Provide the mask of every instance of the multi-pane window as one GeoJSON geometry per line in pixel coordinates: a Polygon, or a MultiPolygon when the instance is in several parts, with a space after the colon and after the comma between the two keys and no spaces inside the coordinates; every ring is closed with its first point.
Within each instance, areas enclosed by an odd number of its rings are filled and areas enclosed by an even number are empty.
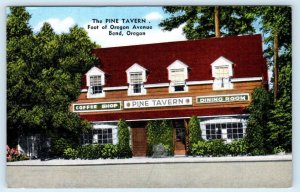
{"type": "Polygon", "coordinates": [[[92,94],[97,94],[102,93],[103,90],[102,89],[101,76],[97,75],[92,75],[94,76],[90,76],[90,85],[92,92],[92,94]]]}
{"type": "Polygon", "coordinates": [[[213,139],[220,139],[222,138],[221,134],[222,136],[221,128],[221,124],[206,124],[206,139],[210,140],[213,139]]]}
{"type": "Polygon", "coordinates": [[[236,139],[240,139],[243,138],[246,132],[246,126],[247,116],[243,117],[237,117],[231,118],[233,117],[225,118],[201,118],[200,122],[203,138],[208,140],[217,139],[224,139],[229,142],[236,139]]]}
{"type": "Polygon", "coordinates": [[[142,82],[143,84],[142,72],[133,72],[135,73],[130,73],[130,84],[132,85],[130,85],[132,93],[142,93],[142,82]]]}
{"type": "Polygon", "coordinates": [[[229,77],[229,66],[216,66],[215,69],[215,77],[218,78],[224,78],[229,77]]]}
{"type": "Polygon", "coordinates": [[[232,122],[234,123],[227,123],[227,138],[230,139],[236,139],[243,138],[243,127],[242,123],[232,122]]]}
{"type": "Polygon", "coordinates": [[[185,78],[184,68],[181,68],[177,69],[170,69],[170,78],[171,82],[170,87],[170,92],[181,92],[186,91],[185,78]]]}
{"type": "Polygon", "coordinates": [[[82,143],[85,144],[90,144],[94,143],[103,144],[113,144],[113,138],[112,129],[110,128],[106,129],[94,129],[89,132],[82,135],[82,143]]]}
{"type": "Polygon", "coordinates": [[[184,69],[182,68],[178,68],[180,69],[172,69],[170,70],[171,74],[171,81],[174,82],[184,82],[185,80],[184,69]]]}
{"type": "Polygon", "coordinates": [[[134,73],[130,73],[130,83],[135,84],[141,84],[142,82],[142,72],[136,72],[134,73]]]}
{"type": "Polygon", "coordinates": [[[95,133],[94,131],[94,135],[95,134],[97,134],[98,138],[97,136],[97,143],[100,144],[112,144],[113,142],[112,133],[112,129],[99,129],[95,131],[97,132],[95,133]]]}

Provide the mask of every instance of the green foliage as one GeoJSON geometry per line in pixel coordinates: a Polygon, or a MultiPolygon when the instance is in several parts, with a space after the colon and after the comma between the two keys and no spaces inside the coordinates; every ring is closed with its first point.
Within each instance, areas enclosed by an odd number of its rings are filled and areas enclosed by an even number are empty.
{"type": "Polygon", "coordinates": [[[95,144],[87,144],[89,145],[84,145],[77,148],[77,157],[81,159],[98,159],[102,157],[102,152],[101,152],[104,147],[103,145],[95,144]]]}
{"type": "Polygon", "coordinates": [[[270,115],[270,120],[268,124],[271,134],[269,139],[270,145],[274,148],[282,147],[285,151],[290,152],[292,151],[292,44],[292,20],[291,7],[285,6],[260,6],[255,8],[255,12],[261,25],[261,30],[266,34],[264,40],[266,47],[265,52],[269,65],[273,67],[274,45],[274,40],[273,33],[277,32],[278,36],[279,56],[278,65],[279,63],[278,91],[277,98],[274,104],[274,109],[271,110],[270,115]]]}
{"type": "Polygon", "coordinates": [[[206,141],[200,140],[196,143],[192,144],[191,153],[194,156],[224,156],[228,154],[228,148],[226,144],[225,144],[223,140],[212,140],[206,141]]]}
{"type": "Polygon", "coordinates": [[[238,139],[240,140],[235,140],[228,144],[227,145],[228,153],[232,155],[233,156],[242,155],[246,155],[247,153],[247,147],[244,139],[238,139]]]}
{"type": "Polygon", "coordinates": [[[270,151],[270,146],[266,139],[268,139],[270,135],[270,131],[268,128],[267,124],[269,120],[269,112],[271,104],[268,92],[263,88],[259,87],[253,91],[251,104],[248,106],[247,110],[249,111],[250,115],[248,120],[247,125],[245,140],[247,147],[249,153],[253,155],[260,155],[265,154],[270,151]]]}
{"type": "Polygon", "coordinates": [[[157,120],[153,120],[155,121],[148,121],[146,128],[147,136],[147,144],[148,148],[147,151],[147,155],[150,156],[153,154],[153,146],[160,144],[162,144],[167,152],[168,152],[168,155],[173,155],[173,133],[172,122],[169,120],[161,120],[163,121],[157,120]]]}
{"type": "Polygon", "coordinates": [[[118,150],[118,154],[120,158],[127,158],[132,157],[132,151],[130,147],[130,135],[128,126],[126,122],[127,121],[121,120],[118,123],[118,145],[117,143],[118,150]]]}
{"type": "Polygon", "coordinates": [[[75,149],[71,148],[67,148],[64,150],[63,157],[66,159],[76,159],[78,154],[78,151],[75,149]]]}
{"type": "Polygon", "coordinates": [[[227,146],[224,142],[224,141],[220,139],[215,139],[217,140],[209,140],[207,143],[208,147],[208,151],[211,156],[223,156],[227,155],[228,151],[227,146]]]}
{"type": "Polygon", "coordinates": [[[64,138],[59,138],[55,137],[52,139],[51,146],[51,152],[53,156],[55,156],[62,157],[64,154],[65,149],[73,147],[72,146],[72,145],[68,140],[64,138]]]}
{"type": "Polygon", "coordinates": [[[193,143],[191,146],[191,150],[190,151],[191,155],[196,156],[205,156],[209,154],[208,150],[208,146],[206,141],[201,141],[200,139],[197,143],[193,143]]]}
{"type": "Polygon", "coordinates": [[[271,133],[269,140],[273,147],[279,147],[284,149],[285,151],[290,152],[292,151],[292,86],[292,72],[291,65],[286,65],[288,66],[283,67],[281,73],[279,77],[280,86],[282,90],[280,90],[280,96],[275,103],[275,106],[273,110],[271,110],[271,117],[268,125],[269,125],[271,133]]]}
{"type": "Polygon", "coordinates": [[[63,157],[67,159],[74,159],[78,158],[83,159],[97,159],[101,158],[105,159],[109,158],[112,159],[118,157],[118,148],[116,145],[110,144],[98,145],[100,144],[87,144],[89,145],[84,145],[77,148],[78,149],[71,148],[69,147],[64,150],[64,154],[63,157]]]}
{"type": "Polygon", "coordinates": [[[118,156],[119,152],[118,154],[118,146],[111,144],[105,144],[103,148],[102,149],[101,153],[101,157],[105,159],[109,158],[112,159],[118,156]]]}
{"type": "MultiPolygon", "coordinates": [[[[26,11],[24,7],[11,7],[7,20],[7,130],[8,144],[16,144],[17,138],[22,135],[38,133],[50,137],[63,137],[74,143],[79,143],[79,134],[91,128],[89,123],[80,119],[78,115],[70,112],[69,109],[71,102],[76,99],[80,93],[81,77],[89,68],[98,62],[95,57],[91,55],[91,49],[96,47],[95,43],[91,42],[85,30],[76,26],[70,28],[70,32],[59,35],[55,34],[49,23],[45,23],[38,33],[34,35],[28,24],[30,16],[26,11]]],[[[60,150],[56,154],[62,155],[64,151],[60,150]]]]}
{"type": "MultiPolygon", "coordinates": [[[[173,6],[171,7],[163,7],[164,12],[170,15],[170,17],[161,21],[159,25],[164,30],[170,31],[184,24],[183,31],[187,39],[198,39],[210,37],[215,37],[214,12],[215,7],[211,6],[173,6]]],[[[254,20],[254,14],[248,10],[252,9],[250,7],[234,6],[220,6],[220,27],[221,35],[233,35],[254,33],[255,31],[252,23],[254,20]]]]}
{"type": "Polygon", "coordinates": [[[188,132],[189,142],[188,151],[190,151],[192,147],[192,145],[196,143],[200,140],[204,140],[202,139],[202,135],[199,122],[198,118],[196,116],[192,116],[190,119],[188,126],[189,134],[188,132]]]}

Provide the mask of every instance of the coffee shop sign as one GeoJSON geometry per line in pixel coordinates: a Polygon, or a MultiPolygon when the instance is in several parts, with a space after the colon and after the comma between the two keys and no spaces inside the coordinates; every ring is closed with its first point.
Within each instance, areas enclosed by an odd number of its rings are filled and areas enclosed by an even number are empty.
{"type": "Polygon", "coordinates": [[[84,112],[101,111],[108,111],[121,110],[121,102],[119,101],[115,101],[117,102],[107,102],[89,103],[85,103],[73,104],[73,111],[76,112],[84,112]]]}

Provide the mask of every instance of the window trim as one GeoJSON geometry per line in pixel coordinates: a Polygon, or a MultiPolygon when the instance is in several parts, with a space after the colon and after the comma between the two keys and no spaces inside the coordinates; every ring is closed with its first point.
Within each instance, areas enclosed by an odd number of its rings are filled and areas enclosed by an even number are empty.
{"type": "MultiPolygon", "coordinates": [[[[212,124],[237,123],[242,123],[243,137],[245,137],[246,133],[247,123],[247,119],[234,117],[213,117],[206,120],[204,120],[204,121],[200,119],[200,125],[202,133],[202,138],[205,140],[209,140],[207,139],[206,130],[206,125],[208,124],[212,124]]],[[[226,125],[226,129],[222,129],[221,127],[221,139],[223,139],[228,143],[229,143],[236,139],[229,139],[228,136],[228,129],[226,125]]],[[[238,139],[240,139],[239,137],[238,139]]]]}
{"type": "Polygon", "coordinates": [[[131,67],[126,70],[127,78],[127,83],[129,84],[128,89],[128,96],[133,96],[146,95],[147,93],[146,89],[145,88],[144,84],[146,81],[146,69],[138,64],[136,63],[131,66],[131,67]],[[139,83],[135,83],[131,82],[131,75],[137,73],[141,73],[141,82],[139,83]],[[141,84],[141,92],[139,93],[134,93],[134,85],[136,85],[137,84],[141,84]]]}
{"type": "Polygon", "coordinates": [[[169,89],[169,93],[181,93],[188,92],[188,87],[186,81],[188,78],[188,65],[179,60],[175,60],[174,62],[167,67],[168,73],[168,79],[170,80],[169,89]],[[172,77],[174,77],[173,72],[174,74],[174,70],[181,70],[183,76],[182,80],[178,81],[174,80],[177,79],[172,77]],[[184,85],[184,91],[175,91],[175,86],[179,86],[177,85],[184,85]]]}
{"type": "Polygon", "coordinates": [[[87,90],[87,98],[100,98],[105,97],[105,92],[104,88],[105,82],[105,74],[102,70],[97,67],[93,66],[85,75],[86,75],[86,86],[88,87],[87,90]],[[92,93],[91,78],[93,76],[100,76],[101,81],[100,79],[102,89],[102,93],[98,93],[94,94],[92,93]]]}
{"type": "Polygon", "coordinates": [[[231,80],[231,78],[233,75],[233,62],[229,60],[222,56],[219,57],[219,58],[214,61],[211,65],[212,71],[212,77],[214,78],[213,83],[213,90],[226,90],[233,89],[233,84],[231,80]],[[228,67],[228,76],[220,77],[217,74],[216,69],[218,67],[228,67]],[[228,83],[226,83],[226,86],[222,87],[220,85],[222,80],[223,82],[225,78],[227,81],[228,79],[228,83]]]}

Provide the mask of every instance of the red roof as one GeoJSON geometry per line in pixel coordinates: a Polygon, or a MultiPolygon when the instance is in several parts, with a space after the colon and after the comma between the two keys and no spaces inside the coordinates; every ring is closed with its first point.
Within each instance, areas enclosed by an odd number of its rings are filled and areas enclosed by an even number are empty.
{"type": "Polygon", "coordinates": [[[210,64],[221,56],[226,58],[234,63],[234,74],[233,78],[254,77],[263,77],[267,81],[267,68],[265,59],[263,58],[262,47],[262,39],[261,35],[245,35],[243,36],[234,36],[228,37],[193,40],[163,43],[130,46],[107,48],[102,48],[94,49],[93,53],[99,58],[100,64],[99,68],[105,72],[106,84],[107,87],[119,86],[123,86],[127,85],[126,70],[135,63],[137,63],[147,69],[148,75],[146,84],[161,83],[169,83],[167,71],[167,67],[176,60],[180,60],[181,61],[189,66],[189,76],[188,81],[212,80],[210,64]]]}
{"type": "Polygon", "coordinates": [[[225,108],[213,108],[201,109],[169,110],[160,110],[159,112],[147,111],[134,112],[118,113],[112,113],[92,114],[94,115],[88,114],[81,114],[80,117],[89,121],[113,121],[121,119],[128,120],[154,119],[169,118],[175,118],[197,116],[206,116],[227,115],[240,114],[244,114],[244,108],[242,107],[229,107],[231,108],[226,108],[226,110],[223,109],[225,108]]]}

